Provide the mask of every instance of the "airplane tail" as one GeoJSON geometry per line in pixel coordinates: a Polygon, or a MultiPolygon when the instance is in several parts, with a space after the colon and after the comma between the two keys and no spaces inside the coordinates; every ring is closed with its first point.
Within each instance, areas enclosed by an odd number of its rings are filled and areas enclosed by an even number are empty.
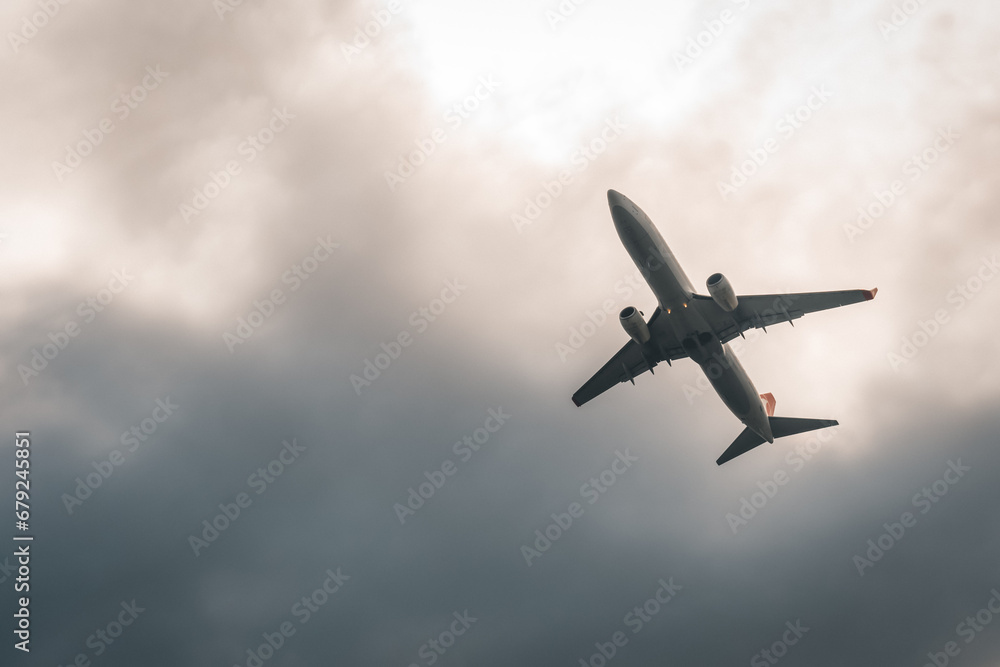
{"type": "MultiPolygon", "coordinates": [[[[773,437],[778,438],[838,425],[837,420],[780,417],[768,416],[773,437]]],[[[717,465],[721,465],[734,458],[749,451],[765,442],[763,438],[747,427],[742,432],[717,461],[717,465]]]]}

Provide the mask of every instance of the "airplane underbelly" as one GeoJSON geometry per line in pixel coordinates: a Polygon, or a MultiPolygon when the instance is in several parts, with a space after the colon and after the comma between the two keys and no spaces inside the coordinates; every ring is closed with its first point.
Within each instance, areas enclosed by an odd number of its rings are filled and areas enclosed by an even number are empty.
{"type": "Polygon", "coordinates": [[[675,261],[669,251],[663,252],[652,238],[640,232],[635,236],[623,238],[623,242],[634,262],[656,296],[661,309],[673,307],[687,300],[688,296],[682,282],[675,273],[675,261]]]}
{"type": "Polygon", "coordinates": [[[756,390],[739,361],[726,344],[721,354],[716,354],[699,364],[717,393],[733,414],[742,420],[749,415],[759,402],[756,390]]]}

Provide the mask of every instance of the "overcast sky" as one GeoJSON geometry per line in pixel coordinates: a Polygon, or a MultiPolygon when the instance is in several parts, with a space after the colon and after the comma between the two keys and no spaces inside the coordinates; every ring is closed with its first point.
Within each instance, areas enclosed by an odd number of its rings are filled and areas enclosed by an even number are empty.
{"type": "Polygon", "coordinates": [[[1000,540],[998,450],[1000,255],[1000,14],[987,0],[940,3],[869,1],[552,2],[195,2],[15,0],[3,6],[0,227],[3,439],[0,503],[14,504],[14,432],[31,432],[31,653],[14,650],[13,540],[0,553],[5,658],[24,665],[567,665],[995,665],[1000,647],[1000,540]],[[718,270],[743,294],[879,287],[875,301],[812,315],[733,344],[757,388],[775,395],[778,415],[838,419],[840,427],[767,444],[719,468],[714,462],[742,429],[689,359],[663,366],[576,409],[569,398],[628,338],[614,319],[626,304],[651,313],[656,301],[616,236],[605,198],[609,187],[626,194],[650,216],[698,289],[718,270]]]}

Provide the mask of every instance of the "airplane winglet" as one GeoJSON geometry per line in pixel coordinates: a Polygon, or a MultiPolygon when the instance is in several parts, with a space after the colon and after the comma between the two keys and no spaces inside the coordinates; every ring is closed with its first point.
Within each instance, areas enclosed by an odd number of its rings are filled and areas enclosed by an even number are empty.
{"type": "Polygon", "coordinates": [[[863,290],[865,300],[873,300],[878,292],[878,288],[877,287],[870,290],[863,290]]]}

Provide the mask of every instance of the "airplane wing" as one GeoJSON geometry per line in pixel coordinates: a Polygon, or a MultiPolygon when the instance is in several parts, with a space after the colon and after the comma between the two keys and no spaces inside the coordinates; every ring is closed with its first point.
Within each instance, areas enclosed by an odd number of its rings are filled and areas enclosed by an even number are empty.
{"type": "Polygon", "coordinates": [[[630,381],[634,382],[635,377],[655,367],[660,361],[683,358],[688,355],[675,337],[666,322],[659,324],[658,319],[661,311],[658,307],[648,322],[651,337],[650,341],[643,347],[631,339],[589,380],[573,395],[572,399],[575,405],[580,406],[619,383],[630,381]]]}
{"type": "Polygon", "coordinates": [[[724,344],[750,328],[762,328],[784,322],[790,323],[806,314],[873,299],[877,292],[876,288],[871,290],[853,290],[801,293],[737,296],[738,306],[731,312],[725,312],[710,296],[694,295],[692,303],[700,312],[724,344]]]}

